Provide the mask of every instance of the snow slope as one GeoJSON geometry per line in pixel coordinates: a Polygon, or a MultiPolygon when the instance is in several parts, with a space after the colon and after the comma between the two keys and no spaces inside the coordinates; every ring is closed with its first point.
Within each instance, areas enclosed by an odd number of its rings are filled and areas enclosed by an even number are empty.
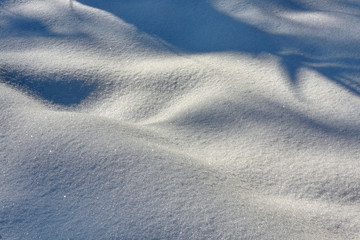
{"type": "Polygon", "coordinates": [[[360,46],[360,5],[357,1],[263,0],[117,0],[111,1],[89,0],[7,0],[0,3],[0,238],[5,239],[360,239],[360,46]]]}

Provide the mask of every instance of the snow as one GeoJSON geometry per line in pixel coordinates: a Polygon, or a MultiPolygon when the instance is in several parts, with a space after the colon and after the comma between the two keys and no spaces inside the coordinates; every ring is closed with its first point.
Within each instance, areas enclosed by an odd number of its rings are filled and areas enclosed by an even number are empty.
{"type": "Polygon", "coordinates": [[[131,0],[106,1],[94,0],[5,0],[0,3],[0,237],[4,239],[360,239],[360,67],[359,46],[360,6],[356,1],[264,0],[198,0],[131,0]]]}

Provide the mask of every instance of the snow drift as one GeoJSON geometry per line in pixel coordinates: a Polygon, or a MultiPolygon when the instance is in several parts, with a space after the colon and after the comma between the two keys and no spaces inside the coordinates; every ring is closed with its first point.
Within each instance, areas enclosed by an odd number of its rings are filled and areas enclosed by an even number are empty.
{"type": "Polygon", "coordinates": [[[0,207],[0,238],[9,239],[358,239],[360,234],[360,82],[359,75],[360,5],[353,1],[327,1],[215,0],[209,1],[131,0],[104,1],[90,0],[9,0],[0,2],[0,207]]]}

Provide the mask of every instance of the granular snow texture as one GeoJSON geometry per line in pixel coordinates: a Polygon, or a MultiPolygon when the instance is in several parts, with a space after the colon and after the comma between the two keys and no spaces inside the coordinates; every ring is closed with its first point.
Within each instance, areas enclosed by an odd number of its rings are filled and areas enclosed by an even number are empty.
{"type": "Polygon", "coordinates": [[[360,239],[360,4],[352,0],[278,0],[112,0],[3,0],[0,6],[0,239],[275,239],[360,239]]]}

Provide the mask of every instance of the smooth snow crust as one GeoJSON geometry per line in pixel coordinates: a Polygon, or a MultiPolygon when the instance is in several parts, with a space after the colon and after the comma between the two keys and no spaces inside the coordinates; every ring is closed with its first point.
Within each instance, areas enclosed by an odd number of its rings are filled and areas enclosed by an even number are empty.
{"type": "Polygon", "coordinates": [[[0,3],[0,238],[5,239],[360,239],[360,49],[360,5],[354,1],[199,0],[131,0],[108,1],[94,0],[7,0],[0,3]]]}

